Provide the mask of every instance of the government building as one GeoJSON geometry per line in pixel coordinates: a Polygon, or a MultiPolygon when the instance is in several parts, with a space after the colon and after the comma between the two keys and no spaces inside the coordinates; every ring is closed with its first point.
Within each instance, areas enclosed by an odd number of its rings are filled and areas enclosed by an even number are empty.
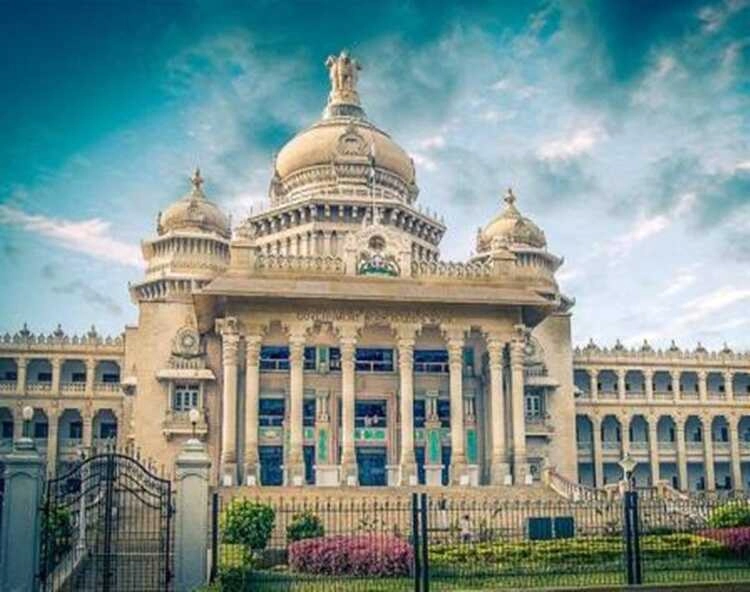
{"type": "Polygon", "coordinates": [[[232,226],[195,170],[187,194],[159,213],[153,235],[141,242],[146,274],[128,287],[139,318],[117,338],[104,338],[93,329],[83,336],[69,336],[59,327],[49,335],[35,335],[26,330],[0,338],[0,461],[25,429],[45,456],[49,474],[60,473],[81,458],[113,444],[137,447],[143,455],[169,467],[186,440],[194,435],[208,444],[215,484],[226,486],[286,487],[532,486],[552,469],[558,480],[577,487],[604,487],[622,480],[621,459],[628,454],[637,464],[633,475],[638,486],[664,484],[684,491],[750,488],[750,354],[721,351],[640,348],[572,346],[571,327],[574,300],[560,291],[555,275],[563,260],[549,249],[544,232],[523,214],[523,198],[509,189],[476,236],[475,254],[467,262],[444,262],[439,251],[446,224],[417,205],[419,192],[413,160],[392,138],[368,119],[357,91],[359,64],[345,52],[326,60],[332,87],[321,119],[295,136],[277,154],[269,187],[270,207],[232,226]],[[32,407],[34,417],[24,422],[21,410],[32,407]]]}

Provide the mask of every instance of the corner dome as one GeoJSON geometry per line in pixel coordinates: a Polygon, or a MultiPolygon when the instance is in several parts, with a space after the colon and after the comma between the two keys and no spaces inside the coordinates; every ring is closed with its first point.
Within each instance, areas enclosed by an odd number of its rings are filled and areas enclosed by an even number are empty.
{"type": "Polygon", "coordinates": [[[158,216],[157,233],[161,236],[172,231],[187,231],[212,232],[228,239],[231,235],[230,221],[217,205],[206,199],[201,187],[204,181],[200,174],[200,169],[196,169],[191,179],[192,189],[190,193],[172,204],[158,216]]]}
{"type": "Polygon", "coordinates": [[[326,108],[320,120],[294,137],[281,149],[276,158],[274,176],[269,190],[273,205],[301,199],[314,190],[318,195],[327,191],[338,194],[345,186],[356,194],[359,188],[380,190],[382,195],[411,203],[418,194],[413,161],[405,151],[384,132],[368,121],[360,103],[356,87],[360,64],[343,51],[338,57],[330,56],[326,62],[331,80],[331,90],[326,108]]]}
{"type": "Polygon", "coordinates": [[[543,231],[532,221],[521,214],[515,204],[516,198],[511,189],[509,189],[504,199],[506,205],[504,210],[483,229],[478,232],[477,241],[477,252],[482,253],[492,250],[498,245],[513,246],[523,246],[542,249],[547,247],[546,239],[543,231]]]}

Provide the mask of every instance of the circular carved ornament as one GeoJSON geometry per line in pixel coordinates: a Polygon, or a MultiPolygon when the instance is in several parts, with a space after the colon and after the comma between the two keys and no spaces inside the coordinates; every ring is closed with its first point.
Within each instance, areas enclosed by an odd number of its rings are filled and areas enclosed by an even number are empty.
{"type": "Polygon", "coordinates": [[[189,327],[184,327],[177,332],[174,342],[174,354],[186,357],[193,357],[199,355],[200,337],[196,329],[189,327]]]}

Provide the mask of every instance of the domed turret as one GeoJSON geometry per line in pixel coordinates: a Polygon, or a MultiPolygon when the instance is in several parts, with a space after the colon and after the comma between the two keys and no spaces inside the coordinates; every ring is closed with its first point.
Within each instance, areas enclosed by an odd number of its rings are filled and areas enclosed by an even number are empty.
{"type": "Polygon", "coordinates": [[[484,228],[479,230],[477,238],[477,253],[484,253],[502,247],[524,246],[541,249],[546,248],[546,239],[543,231],[532,221],[521,214],[515,204],[516,198],[510,187],[504,199],[506,206],[503,211],[484,228]]]}
{"type": "Polygon", "coordinates": [[[338,56],[330,56],[326,62],[331,80],[331,90],[322,119],[297,135],[283,147],[276,158],[274,176],[270,190],[270,197],[273,205],[295,201],[313,193],[319,194],[328,192],[334,195],[362,193],[372,191],[380,196],[410,203],[414,201],[418,193],[413,162],[409,155],[384,132],[368,121],[360,103],[356,87],[360,65],[344,51],[338,56]]]}
{"type": "Polygon", "coordinates": [[[197,167],[191,179],[192,188],[190,192],[181,199],[175,202],[160,214],[157,226],[157,231],[160,237],[171,231],[183,231],[214,232],[224,238],[229,238],[231,234],[230,224],[227,217],[216,204],[206,199],[202,189],[203,179],[200,175],[200,171],[197,167]]]}

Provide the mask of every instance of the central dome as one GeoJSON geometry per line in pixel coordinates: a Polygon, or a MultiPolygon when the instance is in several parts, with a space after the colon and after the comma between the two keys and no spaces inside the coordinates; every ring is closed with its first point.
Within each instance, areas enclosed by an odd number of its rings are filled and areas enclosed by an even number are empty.
{"type": "Polygon", "coordinates": [[[413,162],[409,155],[384,132],[368,121],[359,101],[359,96],[356,90],[357,73],[360,69],[359,63],[343,51],[338,57],[329,57],[326,63],[329,69],[331,81],[331,92],[322,119],[297,135],[283,147],[276,157],[274,177],[271,183],[270,196],[274,205],[302,199],[312,192],[345,195],[349,197],[375,194],[386,199],[391,198],[411,203],[418,193],[413,162]]]}

